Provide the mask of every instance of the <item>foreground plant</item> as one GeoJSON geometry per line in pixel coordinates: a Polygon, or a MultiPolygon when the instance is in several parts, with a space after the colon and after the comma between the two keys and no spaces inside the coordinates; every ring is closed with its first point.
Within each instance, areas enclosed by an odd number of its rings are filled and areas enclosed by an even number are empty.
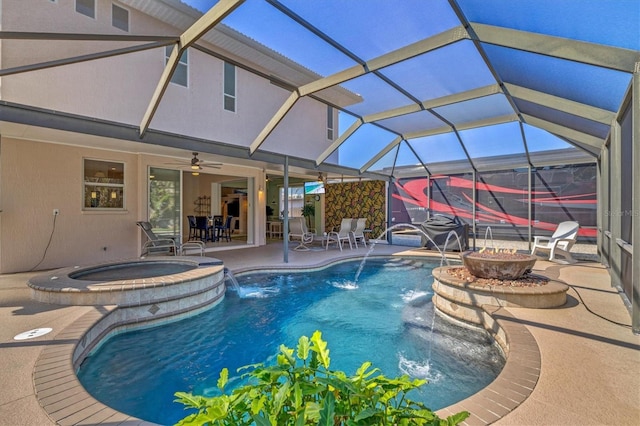
{"type": "Polygon", "coordinates": [[[457,425],[469,416],[469,412],[461,412],[442,420],[423,404],[406,398],[408,392],[425,384],[426,380],[411,379],[406,375],[396,378],[387,378],[368,362],[363,363],[354,376],[348,377],[344,372],[329,370],[330,362],[329,351],[320,331],[316,331],[310,339],[306,336],[300,337],[296,351],[281,344],[276,365],[255,364],[238,369],[252,369],[243,376],[250,376],[250,383],[233,390],[230,395],[224,393],[229,371],[225,368],[221,371],[217,386],[223,394],[215,397],[205,397],[183,392],[175,392],[176,402],[184,404],[186,408],[194,408],[199,411],[179,421],[178,425],[238,425],[276,426],[285,425],[299,426],[306,425],[431,425],[444,426],[457,425]]]}

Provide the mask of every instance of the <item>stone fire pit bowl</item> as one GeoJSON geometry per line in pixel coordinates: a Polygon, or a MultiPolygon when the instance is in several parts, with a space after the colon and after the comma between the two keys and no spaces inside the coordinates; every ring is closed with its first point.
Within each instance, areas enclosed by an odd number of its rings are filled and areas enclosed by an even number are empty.
{"type": "Polygon", "coordinates": [[[468,251],[460,254],[462,260],[464,265],[469,271],[473,275],[477,277],[491,279],[514,280],[519,278],[526,272],[531,270],[537,259],[536,257],[528,254],[514,253],[484,253],[468,251]]]}

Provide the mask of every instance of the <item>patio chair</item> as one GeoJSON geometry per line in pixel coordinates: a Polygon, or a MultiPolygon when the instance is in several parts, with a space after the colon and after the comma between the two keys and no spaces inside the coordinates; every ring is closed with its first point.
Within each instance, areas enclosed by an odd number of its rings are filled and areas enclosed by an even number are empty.
{"type": "Polygon", "coordinates": [[[223,238],[225,238],[227,242],[231,242],[232,222],[234,217],[232,216],[227,216],[223,225],[221,226],[216,227],[217,240],[221,240],[223,238]]]}
{"type": "Polygon", "coordinates": [[[366,248],[367,245],[364,233],[366,226],[366,218],[352,219],[352,229],[351,233],[357,250],[358,246],[359,239],[366,248]]]}
{"type": "Polygon", "coordinates": [[[350,249],[353,249],[351,238],[351,228],[352,218],[345,218],[347,219],[342,219],[340,229],[337,231],[332,231],[327,234],[327,239],[325,249],[327,250],[331,243],[336,243],[342,252],[342,242],[346,240],[349,242],[350,249]]]}
{"type": "Polygon", "coordinates": [[[212,239],[211,235],[213,230],[209,224],[209,218],[206,216],[195,216],[195,222],[196,228],[195,230],[197,234],[196,239],[205,242],[212,239]]]}
{"type": "Polygon", "coordinates": [[[189,226],[189,233],[188,240],[197,239],[198,237],[197,223],[196,222],[195,216],[191,215],[187,215],[188,222],[189,226]]]}
{"type": "Polygon", "coordinates": [[[538,251],[549,252],[549,256],[548,260],[558,263],[575,263],[570,251],[576,241],[579,228],[579,223],[574,221],[566,221],[560,223],[551,237],[535,236],[533,247],[531,253],[533,255],[538,251]],[[564,259],[556,259],[559,253],[564,259]]]}
{"type": "Polygon", "coordinates": [[[308,231],[304,222],[304,218],[300,217],[289,218],[288,224],[289,230],[287,239],[290,241],[297,241],[298,245],[293,249],[299,251],[304,251],[309,250],[308,244],[311,244],[314,240],[314,233],[308,231]]]}
{"type": "Polygon", "coordinates": [[[151,224],[147,221],[139,221],[135,223],[141,228],[148,240],[142,247],[141,257],[155,255],[164,255],[169,256],[174,255],[183,255],[186,250],[191,249],[199,250],[201,256],[204,256],[204,243],[201,241],[189,241],[183,244],[181,244],[174,239],[169,237],[161,238],[153,232],[151,224]]]}

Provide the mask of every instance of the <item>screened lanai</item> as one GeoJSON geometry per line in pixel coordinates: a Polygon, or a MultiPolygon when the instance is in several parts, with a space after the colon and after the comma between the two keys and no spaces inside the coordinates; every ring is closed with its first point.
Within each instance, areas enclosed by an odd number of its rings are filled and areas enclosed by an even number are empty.
{"type": "MultiPolygon", "coordinates": [[[[629,93],[639,48],[638,5],[631,1],[615,2],[445,1],[382,2],[231,1],[227,2],[197,1],[186,2],[205,14],[176,46],[175,61],[197,36],[217,38],[230,30],[241,34],[312,72],[302,81],[288,80],[285,72],[277,82],[289,87],[290,95],[252,141],[242,141],[252,159],[263,153],[302,160],[307,167],[337,173],[392,181],[390,197],[398,206],[390,206],[389,221],[421,222],[433,212],[453,214],[467,219],[476,235],[476,225],[495,223],[524,228],[516,232],[529,241],[535,231],[551,232],[562,219],[582,221],[581,237],[596,238],[596,162],[629,93]],[[306,98],[327,104],[329,146],[318,145],[292,153],[292,141],[276,134],[279,124],[291,121],[306,98]],[[512,206],[491,191],[521,194],[512,206]],[[545,214],[544,205],[552,202],[560,213],[545,214]],[[457,183],[471,191],[450,194],[457,183]],[[576,164],[566,173],[547,170],[576,164]],[[458,179],[442,188],[442,176],[458,179]],[[560,189],[571,184],[582,187],[574,192],[560,189]],[[336,98],[335,89],[352,94],[336,98]],[[413,180],[419,176],[424,180],[418,186],[413,180]],[[339,112],[334,124],[333,109],[339,112]],[[450,198],[461,199],[457,206],[450,198]],[[593,165],[586,173],[583,166],[593,165]]],[[[140,125],[141,133],[152,124],[152,116],[172,69],[168,67],[140,125]]]]}
{"type": "MultiPolygon", "coordinates": [[[[299,154],[318,168],[336,166],[353,170],[356,175],[380,175],[391,181],[389,198],[403,201],[405,214],[397,219],[416,223],[425,217],[415,210],[438,211],[434,192],[447,195],[440,211],[468,218],[475,235],[477,225],[483,222],[523,226],[530,241],[535,228],[551,230],[564,218],[582,221],[582,235],[597,238],[604,262],[612,266],[614,281],[635,305],[634,323],[640,327],[637,290],[633,291],[633,276],[640,276],[637,265],[632,272],[633,213],[639,207],[631,205],[633,185],[618,182],[638,182],[631,161],[638,132],[638,67],[640,56],[640,7],[636,1],[517,1],[446,0],[397,2],[336,0],[322,3],[293,1],[191,2],[202,11],[220,9],[217,28],[236,30],[317,74],[313,81],[292,84],[290,95],[248,147],[250,156],[261,151],[290,156],[291,141],[270,137],[280,122],[288,119],[303,98],[312,97],[339,111],[337,127],[328,122],[328,131],[339,129],[333,144],[299,154]],[[348,105],[332,103],[327,91],[338,86],[358,96],[348,105]],[[519,192],[519,214],[494,192],[519,192]],[[564,211],[560,216],[544,216],[544,203],[551,202],[564,211]],[[581,185],[582,192],[562,192],[554,188],[581,185]],[[472,191],[455,195],[451,188],[458,184],[472,191]],[[426,184],[410,186],[417,176],[426,178],[426,184]],[[566,168],[548,173],[559,165],[566,168]],[[482,192],[489,193],[482,204],[482,192]],[[442,190],[443,174],[447,190],[442,190]],[[512,184],[502,184],[506,177],[512,184]]],[[[396,219],[391,205],[389,215],[390,222],[396,219]]]]}
{"type": "MultiPolygon", "coordinates": [[[[633,263],[633,244],[640,202],[632,196],[639,181],[640,154],[633,148],[639,139],[640,5],[636,0],[411,0],[407,1],[367,0],[278,1],[272,0],[163,0],[156,2],[121,0],[122,5],[140,8],[145,13],[184,28],[183,34],[107,35],[2,31],[1,38],[20,40],[76,40],[122,42],[124,47],[38,63],[24,62],[0,71],[0,76],[10,76],[39,69],[168,47],[169,53],[165,69],[135,130],[138,140],[178,147],[186,137],[201,152],[264,162],[286,168],[291,166],[336,178],[346,176],[389,181],[389,197],[414,205],[426,190],[430,201],[445,177],[447,186],[471,186],[458,212],[450,201],[446,207],[453,213],[467,212],[472,228],[482,221],[478,209],[494,206],[491,220],[511,220],[516,215],[529,241],[536,230],[550,230],[557,220],[536,216],[546,202],[557,202],[564,209],[582,206],[592,214],[585,236],[596,238],[603,262],[610,265],[614,284],[623,289],[634,309],[634,325],[640,330],[639,288],[640,262],[633,263]],[[180,71],[181,60],[192,50],[215,56],[266,79],[291,93],[251,139],[210,140],[200,135],[184,135],[176,139],[158,137],[155,117],[171,78],[180,71]],[[307,101],[326,105],[330,144],[309,146],[304,152],[295,148],[297,141],[280,137],[278,127],[296,120],[307,101]],[[519,215],[504,210],[495,196],[481,206],[478,192],[498,187],[518,192],[519,215]],[[570,174],[555,173],[563,179],[588,174],[580,183],[592,185],[581,193],[558,194],[552,170],[573,166],[570,174]],[[417,178],[427,181],[415,191],[407,183],[417,178]],[[500,174],[517,183],[511,186],[498,183],[500,174]],[[223,48],[215,52],[201,45],[202,40],[223,48]],[[253,49],[247,49],[231,40],[240,38],[253,49]],[[167,3],[178,12],[167,11],[167,3]]],[[[2,109],[16,121],[39,121],[5,103],[2,109]]],[[[420,221],[408,213],[406,220],[420,221]]],[[[130,132],[120,137],[134,139],[130,132]]]]}
{"type": "Polygon", "coordinates": [[[248,1],[220,21],[316,72],[322,78],[299,87],[250,146],[251,153],[258,149],[286,153],[286,147],[266,137],[301,96],[322,95],[322,90],[338,84],[361,97],[361,101],[340,109],[340,136],[329,149],[307,155],[319,165],[328,161],[329,155],[338,149],[337,165],[397,177],[453,171],[450,163],[468,170],[494,169],[500,164],[516,167],[547,165],[551,159],[543,154],[553,151],[561,163],[591,161],[598,155],[630,84],[639,45],[637,4],[630,2],[540,2],[423,1],[403,2],[402,8],[392,2],[323,2],[321,9],[313,2],[254,2],[248,1]]]}

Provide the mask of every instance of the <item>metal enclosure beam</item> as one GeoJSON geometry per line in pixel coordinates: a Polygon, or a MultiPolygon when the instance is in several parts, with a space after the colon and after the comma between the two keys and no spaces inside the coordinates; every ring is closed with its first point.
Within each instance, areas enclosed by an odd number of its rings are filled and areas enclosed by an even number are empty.
{"type": "Polygon", "coordinates": [[[166,46],[175,42],[173,41],[158,41],[142,45],[133,46],[117,49],[89,54],[33,64],[14,67],[0,70],[0,77],[50,68],[78,63],[117,56],[166,46]]]}
{"type": "Polygon", "coordinates": [[[269,135],[293,107],[299,98],[299,95],[297,91],[293,91],[284,103],[254,140],[250,146],[249,151],[251,155],[261,146],[269,135]]]}
{"type": "Polygon", "coordinates": [[[637,195],[640,193],[640,86],[640,62],[637,61],[632,81],[631,99],[632,103],[632,134],[633,160],[633,191],[632,240],[632,296],[631,300],[632,310],[632,329],[634,334],[640,334],[640,216],[640,196],[637,195]]]}
{"type": "Polygon", "coordinates": [[[453,127],[448,125],[437,128],[421,131],[411,132],[403,135],[405,139],[412,139],[424,137],[428,136],[432,136],[447,133],[453,132],[453,127]]]}
{"type": "Polygon", "coordinates": [[[464,130],[475,129],[475,128],[489,126],[519,121],[518,115],[514,114],[510,114],[508,115],[498,116],[475,121],[457,124],[455,126],[456,130],[460,131],[464,130]]]}
{"type": "Polygon", "coordinates": [[[363,119],[364,123],[392,118],[421,111],[454,104],[487,96],[501,92],[500,86],[496,84],[458,93],[420,102],[420,104],[412,104],[364,116],[363,119]]]}
{"type": "Polygon", "coordinates": [[[598,149],[599,150],[602,148],[604,141],[601,139],[579,131],[575,130],[544,120],[524,114],[523,117],[528,124],[541,128],[561,137],[568,138],[598,149]]]}
{"type": "Polygon", "coordinates": [[[609,126],[616,116],[615,112],[608,111],[600,108],[594,107],[541,92],[507,83],[504,84],[514,98],[522,99],[533,103],[557,110],[597,122],[609,126]]]}
{"type": "MultiPolygon", "coordinates": [[[[613,286],[622,289],[623,285],[621,278],[622,274],[622,248],[615,242],[621,238],[622,227],[621,215],[616,213],[621,211],[622,201],[621,191],[619,185],[612,185],[610,196],[610,229],[611,233],[610,256],[610,273],[613,286]]],[[[610,150],[611,178],[611,182],[622,182],[622,175],[620,166],[622,162],[621,147],[621,127],[617,120],[614,120],[612,126],[610,150]]]]}
{"type": "Polygon", "coordinates": [[[246,0],[219,0],[208,12],[203,15],[182,34],[179,41],[173,49],[169,57],[166,65],[145,113],[140,124],[140,138],[142,138],[147,130],[178,64],[179,59],[184,51],[223,19],[246,0]]]}
{"type": "Polygon", "coordinates": [[[327,158],[347,140],[359,127],[363,125],[362,119],[357,119],[350,127],[319,156],[316,160],[316,165],[319,165],[327,158]]]}
{"type": "Polygon", "coordinates": [[[638,58],[637,51],[592,43],[528,32],[471,22],[471,27],[481,42],[544,55],[567,60],[630,73],[634,71],[635,64],[638,58]]]}
{"type": "Polygon", "coordinates": [[[299,92],[302,97],[328,88],[342,83],[352,79],[408,59],[409,59],[469,37],[466,31],[463,27],[459,26],[428,38],[400,48],[396,50],[380,56],[369,61],[362,65],[358,65],[304,85],[299,88],[299,92]]]}
{"type": "Polygon", "coordinates": [[[145,42],[163,41],[172,42],[176,42],[180,39],[176,36],[156,35],[135,35],[113,34],[72,33],[33,32],[4,31],[0,31],[0,39],[27,40],[53,40],[88,41],[104,41],[145,42]]]}
{"type": "Polygon", "coordinates": [[[367,170],[388,153],[392,149],[400,144],[402,139],[399,135],[389,144],[379,152],[364,165],[360,169],[360,174],[367,170]]]}
{"type": "Polygon", "coordinates": [[[532,202],[532,192],[533,174],[534,172],[531,163],[528,167],[528,209],[527,207],[528,213],[528,250],[531,251],[532,247],[532,237],[533,239],[532,230],[533,219],[532,202]]]}
{"type": "Polygon", "coordinates": [[[289,229],[288,225],[289,219],[288,215],[289,207],[289,160],[288,156],[285,156],[284,161],[284,189],[284,196],[283,227],[282,231],[283,241],[283,259],[284,263],[288,263],[288,240],[289,238],[288,233],[289,229]]]}
{"type": "Polygon", "coordinates": [[[473,244],[473,249],[476,250],[476,237],[477,229],[476,225],[477,209],[477,171],[473,170],[472,173],[473,186],[472,187],[472,203],[473,201],[472,210],[472,232],[474,241],[473,244]]]}

